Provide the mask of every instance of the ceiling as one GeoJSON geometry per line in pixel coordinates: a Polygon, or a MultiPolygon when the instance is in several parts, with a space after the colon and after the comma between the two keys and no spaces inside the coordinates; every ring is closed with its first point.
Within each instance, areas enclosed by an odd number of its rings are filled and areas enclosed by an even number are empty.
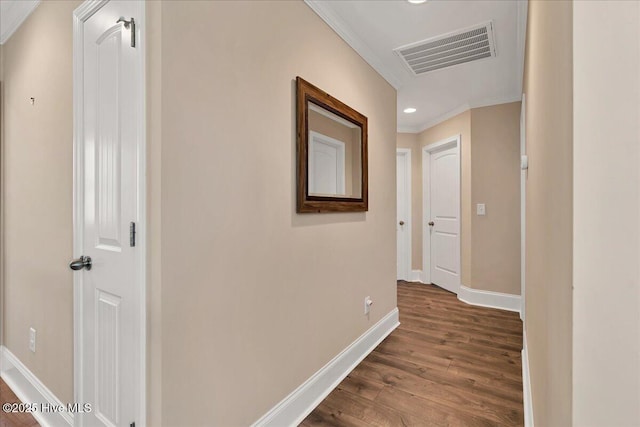
{"type": "Polygon", "coordinates": [[[4,44],[15,31],[37,6],[41,0],[0,0],[0,44],[4,44]]]}
{"type": "MultiPolygon", "coordinates": [[[[416,5],[404,0],[305,0],[306,3],[398,91],[398,132],[419,132],[470,108],[520,100],[521,96],[527,4],[527,0],[431,0],[416,5]],[[412,73],[392,49],[483,23],[492,20],[497,57],[458,65],[417,76],[412,73]],[[409,106],[417,109],[416,113],[408,114],[401,111],[409,106]]],[[[4,43],[39,4],[41,0],[0,0],[0,44],[4,43]]]]}
{"type": "Polygon", "coordinates": [[[375,1],[357,0],[344,1],[326,0],[306,0],[304,1],[398,91],[398,132],[419,132],[461,112],[471,108],[520,100],[521,96],[527,4],[526,0],[471,1],[441,0],[430,0],[420,4],[412,4],[404,0],[379,0],[375,1]],[[410,71],[392,49],[476,25],[492,20],[497,53],[496,57],[458,65],[417,76],[410,71]],[[418,110],[408,115],[401,110],[411,106],[418,110]]]}

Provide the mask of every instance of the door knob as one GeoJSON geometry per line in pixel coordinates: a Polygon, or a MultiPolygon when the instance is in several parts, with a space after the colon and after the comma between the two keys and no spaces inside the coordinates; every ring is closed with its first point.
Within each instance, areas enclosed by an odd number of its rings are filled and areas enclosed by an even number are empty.
{"type": "Polygon", "coordinates": [[[87,256],[81,256],[81,257],[72,261],[69,265],[70,268],[75,271],[84,269],[89,270],[91,270],[92,266],[92,262],[91,257],[87,256]]]}
{"type": "Polygon", "coordinates": [[[401,226],[402,226],[406,223],[404,221],[400,221],[399,224],[401,226]]]}
{"type": "Polygon", "coordinates": [[[429,226],[433,226],[436,224],[432,221],[429,221],[428,224],[429,226]]]}

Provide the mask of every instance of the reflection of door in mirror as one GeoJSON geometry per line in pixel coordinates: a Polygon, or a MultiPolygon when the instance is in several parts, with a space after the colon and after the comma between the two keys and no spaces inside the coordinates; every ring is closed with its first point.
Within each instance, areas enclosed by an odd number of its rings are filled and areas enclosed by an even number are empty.
{"type": "Polygon", "coordinates": [[[309,138],[309,150],[308,177],[309,193],[315,195],[336,196],[345,195],[345,143],[338,140],[316,132],[310,131],[309,138]]]}
{"type": "Polygon", "coordinates": [[[308,124],[309,130],[308,139],[308,195],[315,196],[349,198],[361,198],[361,128],[354,124],[313,103],[309,103],[308,124]]]}

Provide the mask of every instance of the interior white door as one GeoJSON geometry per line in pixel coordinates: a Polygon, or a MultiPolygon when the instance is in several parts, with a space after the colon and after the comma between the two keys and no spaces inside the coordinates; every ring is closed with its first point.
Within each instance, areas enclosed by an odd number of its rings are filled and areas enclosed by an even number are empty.
{"type": "Polygon", "coordinates": [[[79,424],[90,426],[128,426],[136,422],[141,423],[143,386],[141,368],[144,364],[141,350],[143,313],[141,270],[145,264],[138,245],[131,238],[131,226],[141,221],[139,155],[143,155],[141,139],[144,118],[141,113],[142,97],[139,77],[142,64],[139,32],[135,34],[137,43],[132,48],[132,31],[141,20],[141,3],[126,1],[110,1],[83,23],[83,94],[82,111],[83,177],[79,203],[83,204],[82,230],[82,254],[91,258],[93,267],[75,274],[82,274],[81,337],[81,378],[79,403],[92,405],[92,410],[84,414],[79,424]],[[134,25],[117,22],[121,16],[129,22],[134,17],[134,25]]]}
{"type": "Polygon", "coordinates": [[[332,195],[345,195],[345,143],[343,142],[315,132],[310,132],[309,163],[309,194],[332,195]]]}
{"type": "Polygon", "coordinates": [[[397,221],[397,280],[410,280],[410,252],[411,248],[410,223],[411,204],[410,183],[410,155],[408,150],[398,150],[397,153],[397,221]]]}
{"type": "Polygon", "coordinates": [[[458,149],[455,147],[431,153],[429,170],[430,200],[430,217],[427,228],[430,234],[431,256],[430,268],[431,282],[454,293],[458,293],[460,282],[460,255],[459,240],[460,220],[459,216],[460,196],[459,192],[460,187],[458,149]]]}

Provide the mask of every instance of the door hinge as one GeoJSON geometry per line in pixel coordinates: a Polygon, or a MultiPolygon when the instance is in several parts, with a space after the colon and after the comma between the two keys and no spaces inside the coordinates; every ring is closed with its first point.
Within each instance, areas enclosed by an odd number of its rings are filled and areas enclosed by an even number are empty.
{"type": "Polygon", "coordinates": [[[130,245],[131,247],[135,247],[136,245],[136,223],[134,222],[130,222],[130,245]]]}

